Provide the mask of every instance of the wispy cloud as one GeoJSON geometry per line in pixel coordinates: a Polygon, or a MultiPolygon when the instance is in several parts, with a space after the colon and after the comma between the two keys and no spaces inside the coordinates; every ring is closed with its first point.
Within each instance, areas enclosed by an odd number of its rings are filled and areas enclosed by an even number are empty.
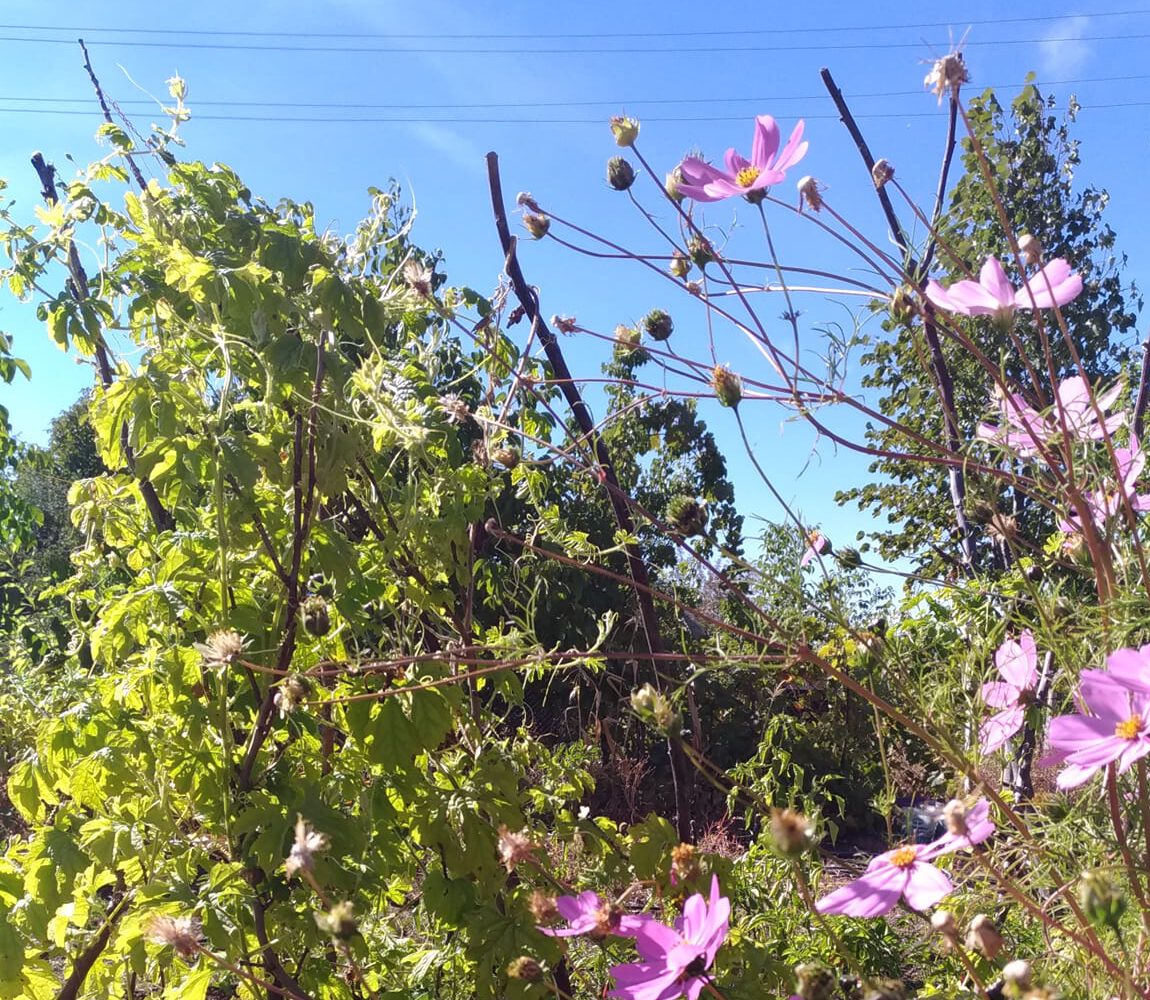
{"type": "Polygon", "coordinates": [[[461,168],[478,171],[483,167],[483,151],[473,142],[454,130],[429,122],[414,123],[410,128],[412,134],[429,146],[440,152],[461,168]]]}
{"type": "Polygon", "coordinates": [[[1090,25],[1090,17],[1081,15],[1057,21],[1047,30],[1044,40],[1039,43],[1042,73],[1057,76],[1076,73],[1083,69],[1093,54],[1092,46],[1081,39],[1085,36],[1090,25]]]}

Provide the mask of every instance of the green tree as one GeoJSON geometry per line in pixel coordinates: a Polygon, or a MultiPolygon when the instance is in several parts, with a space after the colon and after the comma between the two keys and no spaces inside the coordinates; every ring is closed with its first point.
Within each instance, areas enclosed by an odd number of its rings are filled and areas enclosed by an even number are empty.
{"type": "MultiPolygon", "coordinates": [[[[990,255],[998,257],[1016,285],[1021,283],[999,213],[1000,203],[1015,237],[1030,233],[1041,242],[1045,261],[1064,256],[1082,275],[1086,290],[1062,311],[1090,380],[1112,380],[1127,362],[1129,346],[1121,336],[1132,328],[1142,301],[1134,287],[1124,288],[1120,271],[1126,258],[1117,251],[1115,233],[1102,217],[1109,198],[1104,190],[1074,185],[1080,150],[1071,130],[1078,106],[1072,101],[1064,116],[1055,113],[1055,102],[1030,83],[1005,110],[991,90],[969,101],[968,114],[975,137],[989,164],[999,199],[987,184],[974,141],[962,139],[962,174],[950,190],[949,207],[939,226],[937,277],[945,284],[964,278],[990,255]]],[[[945,468],[896,458],[879,458],[870,467],[874,481],[838,493],[837,500],[884,516],[891,527],[871,535],[885,559],[910,558],[932,573],[958,560],[954,511],[945,468]]],[[[942,410],[927,362],[921,320],[884,322],[888,337],[876,340],[861,360],[868,367],[862,384],[877,393],[881,412],[931,440],[945,440],[942,410]]],[[[1049,399],[1050,377],[1031,314],[1020,314],[1013,327],[1021,352],[1003,327],[986,318],[972,321],[975,341],[1011,382],[1030,390],[1026,362],[1031,362],[1049,399]]],[[[1049,512],[999,495],[995,484],[968,479],[967,515],[975,524],[976,562],[984,569],[994,564],[994,537],[985,529],[995,511],[1013,516],[1026,537],[1040,542],[1053,526],[1049,512]]],[[[965,348],[944,335],[941,346],[953,382],[957,421],[966,444],[990,407],[990,382],[985,370],[965,348]]],[[[1055,377],[1078,374],[1070,352],[1051,320],[1050,339],[1055,377]]],[[[867,428],[867,442],[879,449],[906,450],[908,442],[899,431],[875,424],[867,428]]]]}

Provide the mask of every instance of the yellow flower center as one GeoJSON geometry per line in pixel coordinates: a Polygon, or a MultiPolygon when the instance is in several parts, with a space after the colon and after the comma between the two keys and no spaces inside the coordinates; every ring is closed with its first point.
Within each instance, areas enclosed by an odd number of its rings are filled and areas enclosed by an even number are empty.
{"type": "Polygon", "coordinates": [[[749,188],[759,177],[761,172],[759,168],[752,166],[748,166],[737,172],[735,180],[738,185],[745,188],[749,188]]]}
{"type": "Polygon", "coordinates": [[[1140,735],[1143,725],[1143,719],[1139,716],[1135,715],[1124,721],[1118,723],[1115,727],[1115,735],[1126,740],[1134,740],[1140,735]]]}
{"type": "Polygon", "coordinates": [[[891,852],[889,860],[892,865],[898,868],[907,868],[915,862],[918,856],[916,848],[908,845],[897,849],[891,852]]]}

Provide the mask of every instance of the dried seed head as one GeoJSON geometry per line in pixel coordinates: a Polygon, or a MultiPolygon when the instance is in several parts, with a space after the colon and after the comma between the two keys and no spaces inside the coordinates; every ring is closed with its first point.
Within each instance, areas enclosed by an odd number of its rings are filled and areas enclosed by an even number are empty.
{"type": "Polygon", "coordinates": [[[624,157],[616,156],[609,160],[607,166],[607,179],[610,186],[617,191],[626,191],[633,185],[636,176],[634,168],[624,157]]]}
{"type": "Polygon", "coordinates": [[[531,841],[527,834],[526,829],[519,832],[513,832],[505,825],[501,825],[498,829],[498,850],[501,862],[509,873],[513,871],[518,864],[524,861],[534,859],[535,852],[539,850],[539,846],[531,841]]]}
{"type": "Polygon", "coordinates": [[[573,316],[564,316],[556,314],[551,317],[551,325],[561,333],[570,335],[577,332],[578,326],[577,318],[573,316]]]}
{"type": "Polygon", "coordinates": [[[803,963],[795,967],[796,985],[796,994],[802,1000],[832,1000],[838,991],[838,982],[833,972],[826,967],[818,963],[803,963]]]}
{"type": "Polygon", "coordinates": [[[681,169],[677,166],[665,175],[665,183],[664,188],[667,196],[676,202],[681,202],[684,197],[680,190],[680,186],[683,180],[681,169]]]}
{"type": "Polygon", "coordinates": [[[416,260],[409,260],[403,267],[403,279],[408,288],[419,295],[425,297],[431,297],[433,286],[433,271],[421,262],[416,260]]]}
{"type": "Polygon", "coordinates": [[[684,494],[673,497],[667,507],[666,518],[672,530],[685,537],[690,537],[703,534],[709,519],[706,502],[684,494]]]}
{"type": "Polygon", "coordinates": [[[716,365],[712,372],[711,384],[721,405],[728,407],[737,407],[743,396],[743,385],[741,377],[733,372],[725,365],[716,365]]]}
{"type": "Polygon", "coordinates": [[[550,229],[551,220],[545,214],[528,213],[523,216],[522,223],[532,237],[537,240],[545,237],[550,229]]]}
{"type": "Polygon", "coordinates": [[[671,870],[675,877],[683,881],[687,881],[697,878],[700,873],[699,861],[696,855],[696,849],[692,844],[681,843],[672,849],[671,854],[672,863],[671,870]]]}
{"type": "Polygon", "coordinates": [[[533,212],[540,213],[540,208],[532,195],[528,192],[519,192],[516,197],[516,201],[517,205],[524,207],[533,212]]]}
{"type": "Polygon", "coordinates": [[[512,961],[507,967],[507,974],[509,978],[521,980],[531,983],[541,983],[544,976],[543,968],[537,960],[527,956],[520,956],[512,961]]]}
{"type": "Polygon", "coordinates": [[[992,538],[1004,544],[1011,544],[1017,542],[1020,536],[1019,526],[1016,518],[997,511],[987,521],[987,529],[992,538]]]}
{"type": "Polygon", "coordinates": [[[558,920],[560,915],[554,897],[539,890],[534,890],[528,904],[528,909],[536,923],[540,925],[548,925],[558,920]]]}
{"type": "Polygon", "coordinates": [[[493,460],[508,470],[515,468],[520,463],[520,453],[518,449],[510,446],[502,446],[494,449],[490,453],[493,460]]]}
{"type": "Polygon", "coordinates": [[[174,917],[163,915],[157,915],[150,920],[146,926],[145,933],[147,940],[153,943],[173,948],[181,958],[189,959],[195,956],[199,950],[199,942],[202,935],[202,927],[199,920],[193,916],[174,917]]]}
{"type": "Polygon", "coordinates": [[[358,931],[358,923],[354,915],[353,904],[349,901],[342,901],[332,906],[328,912],[317,912],[313,914],[316,923],[320,930],[341,941],[346,941],[353,937],[358,931]]]}
{"type": "Polygon", "coordinates": [[[640,127],[638,120],[625,116],[613,116],[610,121],[610,127],[616,143],[619,147],[631,147],[639,135],[640,127]]]}
{"type": "Polygon", "coordinates": [[[931,916],[930,920],[932,929],[944,939],[943,951],[949,951],[958,947],[959,936],[958,927],[953,913],[947,910],[940,909],[935,911],[931,916]]]}
{"type": "Polygon", "coordinates": [[[453,394],[440,396],[438,402],[449,423],[458,424],[463,424],[470,418],[471,412],[466,402],[460,396],[453,394]]]}
{"type": "Polygon", "coordinates": [[[880,189],[895,176],[895,168],[886,158],[881,158],[874,163],[871,172],[872,179],[876,187],[880,189]]]}
{"type": "Polygon", "coordinates": [[[1006,984],[1020,990],[1030,989],[1032,981],[1032,970],[1029,962],[1022,959],[1015,959],[1002,967],[1002,978],[1006,984]]]}
{"type": "Polygon", "coordinates": [[[673,253],[669,268],[670,275],[683,280],[689,274],[692,265],[690,259],[681,251],[676,249],[673,253]]]}
{"type": "Polygon", "coordinates": [[[678,728],[679,719],[670,700],[648,683],[631,693],[631,706],[640,718],[650,722],[662,732],[669,733],[678,728]]]}
{"type": "Polygon", "coordinates": [[[906,987],[901,981],[893,979],[883,979],[865,983],[864,1000],[906,1000],[906,987]]]}
{"type": "Polygon", "coordinates": [[[779,852],[785,856],[796,857],[809,851],[816,842],[816,833],[815,824],[801,812],[788,808],[772,808],[769,819],[769,831],[779,852]]]}
{"type": "Polygon", "coordinates": [[[966,947],[981,954],[989,960],[993,960],[1001,951],[1004,944],[1003,938],[988,916],[980,914],[974,917],[968,926],[966,934],[966,947]]]}
{"type": "Polygon", "coordinates": [[[1043,247],[1039,240],[1031,234],[1023,234],[1018,240],[1018,244],[1020,252],[1025,262],[1029,265],[1037,265],[1041,263],[1043,255],[1043,247]]]}
{"type": "Polygon", "coordinates": [[[891,296],[889,310],[891,318],[897,323],[904,325],[909,324],[916,314],[917,310],[917,294],[913,286],[904,283],[897,288],[891,296]]]}
{"type": "Polygon", "coordinates": [[[859,568],[862,564],[862,556],[857,548],[847,546],[835,551],[834,556],[840,565],[847,570],[851,570],[859,568]]]}
{"type": "Polygon", "coordinates": [[[314,869],[315,854],[328,848],[329,842],[326,835],[314,830],[302,816],[297,814],[294,842],[284,865],[285,871],[289,880],[301,871],[311,873],[314,869]]]}
{"type": "Polygon", "coordinates": [[[962,85],[968,82],[970,78],[961,52],[952,52],[936,61],[924,79],[924,85],[938,96],[940,105],[944,96],[952,95],[956,97],[962,85]]]}
{"type": "Polygon", "coordinates": [[[205,643],[195,645],[206,666],[225,666],[235,661],[243,653],[245,646],[245,640],[241,635],[233,630],[219,630],[210,634],[205,643]]]}
{"type": "Polygon", "coordinates": [[[284,679],[277,688],[275,696],[275,704],[282,718],[296,711],[311,692],[311,684],[306,678],[300,675],[293,675],[284,679]]]}
{"type": "Polygon", "coordinates": [[[804,205],[817,213],[823,206],[824,202],[821,195],[823,188],[815,178],[808,175],[800,179],[797,183],[797,187],[800,198],[800,211],[804,205]]]}
{"type": "Polygon", "coordinates": [[[304,626],[308,633],[314,636],[320,637],[327,635],[331,628],[331,621],[329,609],[327,603],[322,597],[312,596],[305,601],[302,607],[302,617],[304,626]]]}
{"type": "Polygon", "coordinates": [[[701,270],[705,268],[706,264],[713,262],[717,259],[717,255],[711,242],[701,235],[695,234],[689,238],[687,246],[688,253],[692,260],[701,270]]]}

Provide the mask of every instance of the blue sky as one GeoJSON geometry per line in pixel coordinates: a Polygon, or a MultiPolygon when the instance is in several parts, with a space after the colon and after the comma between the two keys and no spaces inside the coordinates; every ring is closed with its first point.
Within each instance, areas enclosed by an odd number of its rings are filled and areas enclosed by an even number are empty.
{"type": "MultiPolygon", "coordinates": [[[[662,249],[625,199],[602,181],[605,161],[617,152],[604,122],[622,110],[642,118],[641,149],[660,170],[694,148],[718,157],[729,145],[748,150],[753,114],[773,113],[786,133],[803,117],[811,150],[798,172],[818,176],[836,206],[879,243],[886,238],[870,183],[819,82],[819,67],[829,66],[858,116],[874,151],[895,163],[899,178],[923,205],[932,198],[946,115],[921,85],[931,60],[965,35],[972,92],[994,85],[1006,102],[1030,70],[1056,95],[1076,94],[1084,108],[1074,132],[1082,141],[1081,181],[1110,189],[1109,217],[1131,262],[1126,276],[1143,284],[1150,245],[1144,166],[1150,149],[1150,77],[1144,68],[1150,12],[1109,16],[1134,4],[1015,2],[1001,21],[1002,5],[981,0],[958,7],[904,2],[869,5],[821,2],[721,6],[673,3],[546,5],[525,2],[384,4],[361,1],[162,5],[125,0],[117,5],[6,3],[0,9],[0,169],[20,216],[31,217],[38,189],[28,158],[37,149],[69,176],[69,154],[80,164],[101,153],[92,138],[100,122],[73,38],[85,36],[105,89],[144,130],[157,114],[147,102],[175,72],[187,79],[193,119],[184,129],[188,157],[229,163],[262,198],[311,200],[321,221],[348,232],[367,207],[366,188],[398,178],[418,209],[413,238],[428,249],[443,248],[451,281],[490,291],[503,264],[491,223],[483,153],[499,151],[507,196],[526,189],[562,215],[644,251],[662,249]]],[[[550,243],[522,248],[528,278],[541,288],[545,313],[574,314],[584,326],[607,331],[660,305],[676,316],[675,348],[686,355],[708,358],[704,320],[696,305],[633,267],[589,261],[550,243]]],[[[836,509],[832,494],[865,474],[865,460],[836,450],[772,404],[746,410],[759,457],[786,498],[839,538],[867,524],[857,513],[836,509]]],[[[91,378],[91,369],[57,351],[28,308],[0,302],[0,324],[33,368],[32,382],[0,388],[20,436],[42,441],[49,421],[91,378]]],[[[728,453],[744,511],[779,518],[780,514],[740,453],[729,413],[708,405],[704,412],[728,453]]],[[[811,228],[780,217],[772,222],[783,262],[813,266],[840,259],[811,228]]],[[[861,301],[815,293],[802,299],[804,350],[812,362],[822,346],[814,328],[829,321],[849,324],[861,301]]],[[[764,254],[757,219],[748,206],[731,203],[710,210],[708,220],[731,230],[731,250],[748,257],[764,254]]],[[[750,374],[767,374],[734,331],[717,330],[716,358],[750,374]]],[[[570,338],[564,343],[575,371],[594,377],[609,348],[601,342],[570,338]]],[[[770,300],[762,311],[789,343],[777,318],[784,304],[770,300]]],[[[856,419],[836,424],[861,435],[856,419]]],[[[792,198],[791,180],[775,193],[792,198]]]]}

